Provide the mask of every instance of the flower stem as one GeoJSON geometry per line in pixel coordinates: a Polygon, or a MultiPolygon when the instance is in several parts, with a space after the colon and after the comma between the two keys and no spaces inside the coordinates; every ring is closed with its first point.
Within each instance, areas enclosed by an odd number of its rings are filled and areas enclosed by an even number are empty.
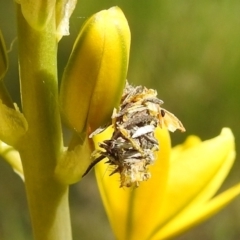
{"type": "Polygon", "coordinates": [[[60,118],[58,107],[57,65],[57,42],[55,32],[55,19],[54,15],[45,28],[37,31],[30,27],[22,15],[20,5],[17,5],[18,38],[19,46],[19,57],[22,103],[22,109],[25,117],[28,123],[28,131],[17,147],[21,156],[24,172],[26,189],[33,228],[35,240],[71,240],[71,233],[68,200],[68,186],[60,183],[54,178],[54,170],[58,159],[62,151],[62,140],[60,118]]]}

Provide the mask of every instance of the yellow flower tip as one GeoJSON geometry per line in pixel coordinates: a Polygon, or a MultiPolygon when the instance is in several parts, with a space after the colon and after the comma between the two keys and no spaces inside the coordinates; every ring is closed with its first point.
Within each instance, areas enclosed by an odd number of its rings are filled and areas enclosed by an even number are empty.
{"type": "Polygon", "coordinates": [[[179,155],[184,151],[193,147],[196,146],[201,143],[201,139],[197,136],[193,135],[189,135],[191,136],[188,136],[184,142],[184,143],[177,145],[172,148],[171,155],[171,161],[173,161],[177,159],[178,159],[179,155]]]}
{"type": "Polygon", "coordinates": [[[222,129],[220,135],[220,136],[229,140],[234,141],[234,136],[230,128],[226,128],[226,127],[222,129]]]}
{"type": "MultiPolygon", "coordinates": [[[[174,146],[172,150],[171,157],[172,160],[177,158],[178,156],[181,152],[194,147],[195,146],[199,145],[202,141],[199,137],[194,135],[189,135],[191,136],[188,136],[184,142],[184,143],[174,146]]],[[[221,131],[220,135],[217,138],[225,139],[227,142],[227,143],[231,145],[233,143],[234,145],[234,137],[232,132],[231,129],[227,128],[223,128],[221,131]]]]}
{"type": "Polygon", "coordinates": [[[186,140],[182,145],[184,148],[185,149],[187,149],[197,145],[200,143],[201,143],[201,139],[197,136],[191,135],[192,136],[188,136],[186,140]]]}
{"type": "Polygon", "coordinates": [[[234,158],[236,154],[235,151],[235,139],[233,134],[230,128],[223,128],[219,136],[209,141],[211,141],[213,145],[213,148],[217,148],[215,149],[217,150],[219,155],[216,156],[222,155],[227,159],[228,156],[233,156],[233,158],[234,158]]]}
{"type": "Polygon", "coordinates": [[[62,115],[69,127],[80,134],[88,128],[92,131],[99,127],[104,125],[110,120],[113,109],[119,104],[126,79],[129,58],[130,44],[130,30],[126,19],[120,8],[116,7],[107,10],[100,11],[88,19],[83,26],[75,43],[69,60],[62,79],[60,94],[60,103],[62,115]]]}

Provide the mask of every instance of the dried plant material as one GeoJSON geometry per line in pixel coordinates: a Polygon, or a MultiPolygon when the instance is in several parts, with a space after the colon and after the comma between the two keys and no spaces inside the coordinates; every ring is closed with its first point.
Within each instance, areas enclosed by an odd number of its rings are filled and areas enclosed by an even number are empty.
{"type": "MultiPolygon", "coordinates": [[[[171,113],[161,107],[163,101],[157,98],[157,91],[141,86],[134,87],[127,83],[122,97],[120,105],[118,110],[115,109],[112,116],[112,123],[114,130],[113,134],[110,140],[106,140],[99,144],[101,150],[97,150],[93,152],[92,156],[94,160],[84,175],[86,175],[92,167],[100,161],[106,158],[108,159],[107,163],[114,167],[114,169],[110,175],[117,173],[119,173],[121,181],[120,187],[124,187],[139,186],[140,182],[148,180],[151,176],[147,168],[154,163],[155,157],[154,153],[159,150],[159,145],[158,140],[154,137],[154,132],[157,126],[168,128],[169,131],[174,131],[178,129],[181,131],[185,131],[185,129],[180,121],[171,113]]],[[[91,137],[103,131],[106,127],[98,129],[89,136],[91,137]]]]}
{"type": "Polygon", "coordinates": [[[70,34],[69,31],[69,20],[76,6],[77,2],[77,0],[58,0],[56,3],[56,15],[57,37],[59,41],[62,37],[70,34]]]}

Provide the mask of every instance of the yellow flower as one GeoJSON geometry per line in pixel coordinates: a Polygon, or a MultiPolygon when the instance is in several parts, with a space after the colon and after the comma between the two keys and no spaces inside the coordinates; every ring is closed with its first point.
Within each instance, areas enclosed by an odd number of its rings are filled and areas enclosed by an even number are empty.
{"type": "MultiPolygon", "coordinates": [[[[176,236],[213,215],[240,194],[240,184],[237,185],[216,196],[214,196],[229,172],[235,159],[235,153],[234,138],[230,129],[224,128],[219,136],[203,142],[196,136],[191,136],[182,144],[171,149],[170,140],[167,130],[158,129],[156,133],[158,139],[160,143],[160,150],[155,165],[150,168],[152,177],[147,182],[142,182],[139,188],[130,189],[124,188],[119,188],[119,175],[108,176],[108,168],[103,161],[98,164],[96,168],[96,173],[98,184],[105,208],[113,230],[117,240],[152,240],[167,239],[176,236]]],[[[111,135],[107,132],[95,136],[95,144],[111,135]]]]}

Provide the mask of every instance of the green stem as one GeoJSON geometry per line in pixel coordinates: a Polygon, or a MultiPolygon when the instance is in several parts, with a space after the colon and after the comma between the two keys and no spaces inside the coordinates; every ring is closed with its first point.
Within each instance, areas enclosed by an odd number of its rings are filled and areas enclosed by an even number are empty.
{"type": "Polygon", "coordinates": [[[22,15],[20,5],[17,5],[17,12],[19,51],[20,77],[21,81],[22,107],[23,111],[28,123],[28,130],[26,135],[19,144],[18,148],[22,161],[24,172],[26,188],[35,240],[71,240],[71,233],[68,200],[68,186],[59,183],[54,177],[54,170],[58,159],[62,151],[62,140],[58,102],[57,69],[57,43],[55,33],[55,19],[54,15],[45,28],[39,31],[32,29],[25,20],[22,15]]]}

